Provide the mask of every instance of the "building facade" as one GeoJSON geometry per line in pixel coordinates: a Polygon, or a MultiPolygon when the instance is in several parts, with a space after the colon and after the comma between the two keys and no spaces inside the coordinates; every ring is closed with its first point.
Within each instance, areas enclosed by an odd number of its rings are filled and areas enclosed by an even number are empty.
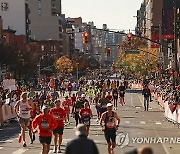
{"type": "Polygon", "coordinates": [[[30,31],[29,30],[29,13],[28,4],[27,0],[18,0],[14,1],[10,0],[0,0],[0,6],[1,4],[0,10],[0,14],[3,20],[3,29],[7,29],[9,28],[15,30],[17,35],[24,35],[26,36],[26,40],[28,43],[30,39],[29,38],[30,31]]]}

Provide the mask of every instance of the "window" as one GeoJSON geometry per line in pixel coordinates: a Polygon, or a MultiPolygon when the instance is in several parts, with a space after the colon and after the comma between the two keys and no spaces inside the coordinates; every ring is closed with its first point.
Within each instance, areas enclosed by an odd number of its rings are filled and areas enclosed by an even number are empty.
{"type": "Polygon", "coordinates": [[[41,48],[42,51],[44,51],[44,45],[42,45],[41,48]]]}
{"type": "Polygon", "coordinates": [[[42,11],[42,7],[41,0],[38,0],[38,14],[41,15],[42,11]]]}
{"type": "Polygon", "coordinates": [[[4,11],[8,11],[9,10],[9,6],[7,2],[3,2],[2,4],[1,2],[1,10],[4,11]]]}

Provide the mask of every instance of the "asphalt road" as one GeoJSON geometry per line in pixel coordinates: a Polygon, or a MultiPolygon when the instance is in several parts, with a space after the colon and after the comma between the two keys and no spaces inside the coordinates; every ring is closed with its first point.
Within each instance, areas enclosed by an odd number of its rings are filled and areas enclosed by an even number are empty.
{"type": "MultiPolygon", "coordinates": [[[[122,154],[135,148],[141,146],[146,145],[151,146],[155,154],[180,154],[180,148],[179,144],[180,142],[180,138],[178,141],[178,138],[180,131],[176,126],[168,122],[164,117],[164,113],[160,106],[154,101],[150,103],[150,108],[148,112],[145,112],[143,107],[143,98],[141,94],[136,91],[128,91],[125,96],[126,105],[122,107],[119,104],[117,112],[121,120],[121,124],[117,133],[117,142],[120,145],[115,148],[115,154],[122,154]]],[[[9,126],[0,129],[0,154],[41,154],[41,145],[39,144],[38,137],[36,137],[36,141],[31,145],[29,145],[25,148],[22,147],[22,144],[19,144],[17,140],[20,129],[18,123],[13,123],[9,126]]],[[[101,154],[107,154],[107,147],[105,139],[100,127],[98,123],[97,125],[94,106],[92,104],[92,108],[94,115],[92,121],[92,125],[90,129],[90,133],[89,138],[93,139],[96,143],[101,154]]],[[[75,129],[75,123],[73,117],[70,118],[71,124],[65,127],[64,135],[63,136],[62,151],[63,153],[67,142],[71,140],[76,136],[74,135],[75,129]]],[[[27,143],[29,142],[29,138],[27,133],[26,137],[27,139],[27,143]]],[[[53,147],[53,141],[51,147],[51,154],[53,147]]]]}

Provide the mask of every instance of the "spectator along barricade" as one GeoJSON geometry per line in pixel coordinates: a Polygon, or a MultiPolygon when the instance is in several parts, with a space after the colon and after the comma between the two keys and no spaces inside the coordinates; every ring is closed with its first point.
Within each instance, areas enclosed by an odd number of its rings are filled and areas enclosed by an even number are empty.
{"type": "Polygon", "coordinates": [[[16,115],[14,109],[15,101],[17,97],[15,84],[15,80],[9,80],[9,83],[8,80],[7,80],[1,84],[0,89],[0,125],[1,127],[3,123],[7,122],[12,119],[16,118],[16,115]]]}
{"type": "Polygon", "coordinates": [[[173,124],[178,124],[176,125],[180,126],[180,91],[179,86],[174,87],[171,83],[166,83],[168,84],[164,84],[156,86],[155,87],[153,94],[154,98],[158,101],[159,105],[164,109],[164,114],[167,120],[171,122],[173,122],[173,124]]]}
{"type": "MultiPolygon", "coordinates": [[[[159,105],[161,106],[164,111],[165,118],[170,122],[173,122],[173,124],[177,124],[179,128],[180,126],[180,85],[179,85],[175,87],[173,85],[171,82],[163,83],[159,84],[161,85],[154,84],[154,82],[151,82],[147,85],[149,85],[149,89],[151,90],[152,96],[153,96],[155,100],[157,100],[159,105]]],[[[142,83],[134,82],[131,84],[131,88],[134,89],[142,89],[143,86],[142,83]]]]}

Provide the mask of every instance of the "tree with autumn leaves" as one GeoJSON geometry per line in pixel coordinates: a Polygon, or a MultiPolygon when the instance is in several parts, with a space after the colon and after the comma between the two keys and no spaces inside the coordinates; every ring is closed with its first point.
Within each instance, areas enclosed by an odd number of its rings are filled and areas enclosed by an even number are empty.
{"type": "Polygon", "coordinates": [[[147,41],[137,37],[132,36],[132,38],[125,41],[124,41],[120,44],[119,57],[118,61],[116,63],[116,67],[120,68],[121,69],[128,74],[130,74],[135,77],[139,78],[140,77],[149,75],[157,71],[157,54],[159,50],[156,48],[148,48],[148,46],[147,41]],[[139,51],[139,53],[127,53],[128,50],[135,51],[139,51]]]}
{"type": "Polygon", "coordinates": [[[73,65],[71,60],[65,56],[60,57],[57,61],[56,59],[56,61],[54,65],[55,65],[55,67],[60,74],[67,74],[72,72],[73,70],[73,65]]]}

